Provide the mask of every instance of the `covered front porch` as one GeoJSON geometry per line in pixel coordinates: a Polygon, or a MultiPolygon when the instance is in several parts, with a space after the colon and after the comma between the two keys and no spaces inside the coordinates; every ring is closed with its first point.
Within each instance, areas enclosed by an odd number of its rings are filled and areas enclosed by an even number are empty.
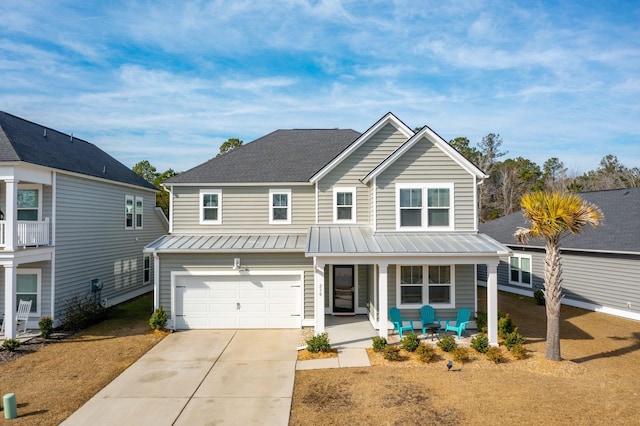
{"type": "Polygon", "coordinates": [[[477,265],[482,264],[487,266],[487,307],[488,337],[491,345],[498,346],[497,323],[497,268],[500,256],[508,254],[508,249],[485,235],[472,233],[440,233],[436,234],[416,233],[374,233],[367,227],[343,226],[316,226],[311,228],[307,244],[306,256],[314,258],[314,325],[316,334],[322,333],[326,329],[325,314],[338,315],[364,314],[380,336],[387,338],[393,326],[389,321],[389,309],[397,306],[405,318],[412,319],[416,328],[420,327],[419,310],[422,305],[432,305],[441,321],[454,320],[458,309],[464,307],[473,312],[477,312],[477,265]]]}

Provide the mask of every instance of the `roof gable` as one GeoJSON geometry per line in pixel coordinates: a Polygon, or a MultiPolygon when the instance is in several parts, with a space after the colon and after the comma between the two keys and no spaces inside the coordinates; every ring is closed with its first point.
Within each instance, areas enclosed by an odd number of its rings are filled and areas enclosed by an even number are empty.
{"type": "Polygon", "coordinates": [[[131,185],[157,190],[154,186],[127,167],[91,143],[26,120],[4,112],[0,112],[0,162],[11,162],[20,161],[37,165],[131,185]]]}
{"type": "Polygon", "coordinates": [[[413,131],[393,114],[389,112],[379,120],[343,151],[314,175],[310,180],[312,182],[316,182],[326,175],[351,154],[369,140],[377,133],[389,123],[395,127],[408,138],[414,135],[413,131]]]}
{"type": "Polygon", "coordinates": [[[363,183],[368,183],[372,179],[379,175],[391,165],[405,154],[411,148],[422,139],[426,139],[442,151],[471,175],[482,180],[488,176],[470,162],[436,133],[426,125],[421,130],[414,135],[362,179],[363,183]]]}
{"type": "Polygon", "coordinates": [[[239,147],[221,156],[212,159],[166,181],[167,185],[180,184],[206,183],[225,184],[242,183],[309,182],[310,178],[361,135],[352,129],[300,129],[284,130],[280,129],[239,147]]]}
{"type": "MultiPolygon", "coordinates": [[[[640,188],[620,189],[579,193],[578,195],[587,201],[595,204],[602,210],[604,218],[601,226],[597,228],[587,227],[582,233],[575,235],[569,235],[560,241],[561,248],[592,251],[613,252],[640,253],[640,188]]],[[[478,229],[504,244],[515,246],[520,245],[512,235],[518,227],[527,227],[529,224],[520,211],[480,225],[478,229]]],[[[532,239],[526,246],[544,247],[544,241],[540,239],[532,239]]]]}

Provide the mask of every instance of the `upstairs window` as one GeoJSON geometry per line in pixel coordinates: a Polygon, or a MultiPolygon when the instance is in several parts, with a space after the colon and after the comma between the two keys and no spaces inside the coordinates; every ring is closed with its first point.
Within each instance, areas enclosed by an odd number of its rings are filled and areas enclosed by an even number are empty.
{"type": "Polygon", "coordinates": [[[133,229],[134,225],[134,197],[126,194],[125,199],[125,229],[133,229]]]}
{"type": "Polygon", "coordinates": [[[356,187],[336,187],[334,190],[334,210],[333,218],[334,222],[349,223],[356,223],[356,187]]]}
{"type": "Polygon", "coordinates": [[[40,197],[41,193],[39,188],[31,187],[22,187],[17,190],[17,220],[22,221],[36,221],[40,220],[40,211],[41,201],[40,197]]]}
{"type": "Polygon", "coordinates": [[[270,205],[270,211],[269,224],[291,224],[291,189],[272,189],[269,191],[270,205]]]}
{"type": "Polygon", "coordinates": [[[135,199],[135,228],[140,229],[144,228],[143,227],[143,197],[137,196],[135,199]]]}
{"type": "Polygon", "coordinates": [[[222,206],[222,195],[221,190],[200,190],[200,224],[222,224],[222,214],[221,210],[222,206]]]}
{"type": "Polygon", "coordinates": [[[453,230],[453,184],[439,184],[425,183],[423,184],[400,184],[396,185],[397,225],[397,230],[405,230],[409,231],[420,230],[453,230]]]}
{"type": "Polygon", "coordinates": [[[531,262],[531,255],[524,255],[516,254],[510,257],[510,283],[515,284],[531,287],[532,285],[531,262]]]}

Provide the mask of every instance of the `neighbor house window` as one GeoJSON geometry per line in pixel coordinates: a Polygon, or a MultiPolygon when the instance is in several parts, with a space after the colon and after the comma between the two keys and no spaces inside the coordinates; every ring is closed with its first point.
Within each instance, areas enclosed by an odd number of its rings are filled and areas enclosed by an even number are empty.
{"type": "Polygon", "coordinates": [[[510,257],[509,270],[510,283],[531,287],[532,283],[531,266],[531,255],[522,255],[516,254],[510,257]]]}
{"type": "Polygon", "coordinates": [[[150,273],[150,257],[149,255],[145,255],[143,261],[143,283],[149,283],[151,278],[150,273]]]}
{"type": "Polygon", "coordinates": [[[135,199],[135,228],[142,229],[143,227],[143,197],[137,196],[135,199]]]}
{"type": "Polygon", "coordinates": [[[400,184],[396,186],[397,220],[397,230],[453,230],[453,184],[425,184],[400,184]]]}
{"type": "Polygon", "coordinates": [[[41,277],[41,270],[37,269],[18,269],[16,273],[16,307],[21,299],[25,301],[31,300],[31,313],[39,314],[40,310],[40,299],[41,277]]]}
{"type": "Polygon", "coordinates": [[[17,220],[24,221],[36,221],[40,220],[41,192],[39,187],[25,186],[21,186],[17,191],[17,220]]]}
{"type": "Polygon", "coordinates": [[[134,225],[134,197],[126,194],[125,199],[125,229],[133,229],[134,225]]]}
{"type": "Polygon", "coordinates": [[[200,224],[222,224],[222,194],[221,190],[200,190],[200,224]]]}
{"type": "Polygon", "coordinates": [[[397,293],[396,302],[399,307],[412,308],[417,308],[427,304],[441,308],[451,308],[455,307],[454,296],[454,269],[453,265],[400,265],[397,269],[397,293]]]}
{"type": "Polygon", "coordinates": [[[291,224],[291,189],[272,189],[269,191],[270,209],[270,213],[269,222],[272,224],[291,224]]]}
{"type": "Polygon", "coordinates": [[[333,217],[335,222],[352,223],[356,223],[356,187],[337,187],[333,189],[334,199],[334,213],[333,217]]]}

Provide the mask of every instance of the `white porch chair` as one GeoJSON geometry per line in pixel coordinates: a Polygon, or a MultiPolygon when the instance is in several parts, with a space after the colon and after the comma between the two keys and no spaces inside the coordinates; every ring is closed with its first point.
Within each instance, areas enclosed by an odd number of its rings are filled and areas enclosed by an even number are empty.
{"type": "MultiPolygon", "coordinates": [[[[28,320],[32,302],[32,300],[25,301],[20,299],[18,310],[16,314],[16,326],[18,334],[22,334],[26,333],[28,320]],[[22,326],[22,332],[19,331],[22,326]]],[[[2,323],[0,330],[0,334],[4,334],[6,319],[5,317],[2,323]]]]}

